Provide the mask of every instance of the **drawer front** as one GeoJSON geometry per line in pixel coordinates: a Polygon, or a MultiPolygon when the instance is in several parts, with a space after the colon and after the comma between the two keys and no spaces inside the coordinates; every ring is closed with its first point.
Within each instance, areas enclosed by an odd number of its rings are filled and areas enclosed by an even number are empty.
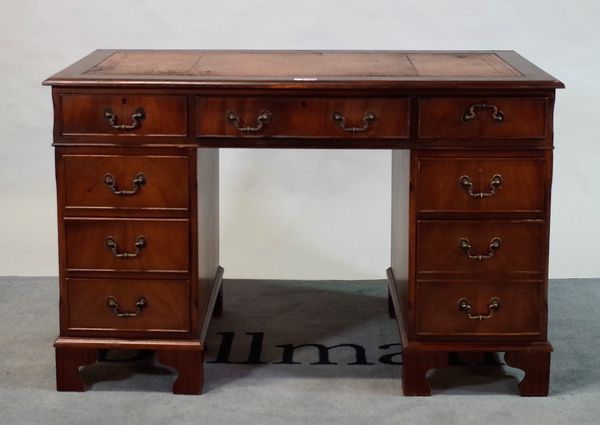
{"type": "Polygon", "coordinates": [[[90,136],[124,136],[129,137],[146,136],[183,137],[187,136],[187,96],[175,95],[115,95],[93,94],[64,94],[60,96],[61,106],[61,134],[67,136],[85,135],[90,136]]]}
{"type": "Polygon", "coordinates": [[[293,98],[269,97],[197,97],[197,137],[259,137],[263,136],[276,137],[360,138],[409,138],[409,102],[408,98],[293,98]]]}
{"type": "Polygon", "coordinates": [[[67,155],[63,155],[65,203],[66,208],[135,208],[188,209],[189,199],[188,168],[188,158],[183,156],[138,156],[116,155],[67,155]]]}
{"type": "Polygon", "coordinates": [[[456,139],[487,138],[491,139],[500,138],[544,138],[546,134],[546,120],[548,104],[548,99],[544,97],[526,98],[494,97],[450,97],[446,98],[419,98],[419,129],[418,134],[420,138],[443,138],[456,139]]]}
{"type": "Polygon", "coordinates": [[[516,158],[471,157],[458,159],[445,157],[435,158],[436,157],[418,159],[418,211],[423,212],[484,212],[501,211],[524,212],[543,212],[545,208],[545,159],[516,158]]]}
{"type": "Polygon", "coordinates": [[[186,332],[190,330],[190,286],[188,281],[180,280],[89,279],[67,279],[68,330],[138,331],[179,332],[186,332]]]}
{"type": "Polygon", "coordinates": [[[187,272],[189,268],[189,221],[185,219],[153,220],[146,219],[65,219],[66,261],[67,270],[130,271],[156,271],[187,272]]]}
{"type": "Polygon", "coordinates": [[[418,281],[417,286],[416,331],[419,337],[462,337],[466,338],[497,337],[503,338],[512,337],[525,337],[532,338],[541,334],[546,313],[544,300],[543,285],[541,281],[468,282],[418,281]]]}
{"type": "Polygon", "coordinates": [[[540,274],[544,271],[547,245],[545,238],[546,222],[539,220],[534,221],[417,221],[417,271],[421,276],[434,273],[454,274],[463,273],[469,274],[474,273],[497,273],[540,274]]]}

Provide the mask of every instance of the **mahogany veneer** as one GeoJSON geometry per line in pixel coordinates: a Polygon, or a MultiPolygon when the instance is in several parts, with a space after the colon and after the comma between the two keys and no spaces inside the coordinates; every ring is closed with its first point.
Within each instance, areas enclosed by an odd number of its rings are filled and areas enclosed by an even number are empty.
{"type": "MultiPolygon", "coordinates": [[[[546,129],[547,105],[549,99],[542,97],[486,97],[484,103],[480,97],[419,98],[419,138],[482,139],[506,139],[517,138],[521,139],[544,138],[546,129]],[[502,113],[503,120],[498,122],[492,119],[474,119],[470,121],[463,120],[465,112],[469,111],[472,105],[479,105],[483,103],[496,106],[502,113]]],[[[475,108],[474,113],[490,116],[488,111],[475,108]]]]}
{"type": "Polygon", "coordinates": [[[83,391],[77,368],[97,360],[99,350],[111,348],[154,350],[158,360],[179,371],[173,392],[199,394],[203,383],[204,342],[211,315],[221,315],[223,301],[218,251],[218,147],[392,149],[392,259],[388,274],[390,315],[397,318],[403,344],[403,390],[406,395],[429,395],[431,390],[425,376],[429,369],[447,366],[451,352],[504,352],[507,364],[526,370],[520,389],[522,395],[548,394],[551,345],[547,340],[547,276],[553,136],[552,126],[555,90],[563,84],[512,51],[459,52],[333,51],[120,51],[98,50],[43,83],[52,86],[59,218],[60,288],[60,335],[55,344],[58,390],[83,391]]]}
{"type": "MultiPolygon", "coordinates": [[[[70,136],[84,135],[89,136],[102,136],[117,135],[129,137],[150,136],[162,137],[173,136],[187,136],[187,97],[182,95],[154,95],[150,96],[130,95],[80,94],[74,93],[61,95],[60,100],[62,110],[60,130],[62,134],[70,136]],[[107,125],[105,113],[108,109],[120,119],[131,116],[140,108],[144,110],[144,124],[125,132],[107,125]]],[[[117,125],[122,124],[128,125],[130,123],[119,121],[117,125]]]]}
{"type": "Polygon", "coordinates": [[[539,188],[543,187],[546,174],[546,162],[544,156],[504,157],[498,152],[493,155],[465,156],[455,156],[451,162],[444,156],[425,156],[418,159],[416,178],[424,183],[419,185],[419,191],[416,195],[418,212],[422,215],[472,213],[481,213],[526,214],[530,216],[537,214],[543,216],[547,193],[539,188]],[[463,176],[467,176],[472,184],[474,192],[485,192],[490,190],[490,184],[496,174],[502,176],[502,186],[493,196],[481,198],[465,196],[465,188],[457,184],[463,176]]]}
{"type": "Polygon", "coordinates": [[[149,155],[107,155],[67,154],[63,156],[65,187],[65,209],[89,209],[98,208],[108,210],[117,208],[128,209],[180,210],[187,211],[189,207],[188,160],[187,156],[149,155]],[[116,196],[111,190],[107,190],[105,179],[107,174],[111,175],[115,182],[116,190],[131,190],[136,186],[132,183],[141,172],[144,183],[140,185],[136,196],[116,196]]]}
{"type": "Polygon", "coordinates": [[[141,334],[167,332],[189,333],[191,328],[190,317],[190,282],[185,280],[114,279],[89,279],[67,278],[67,301],[69,305],[68,334],[75,335],[97,330],[116,335],[124,333],[137,332],[141,334]],[[115,315],[112,308],[107,308],[106,300],[110,295],[118,302],[120,311],[135,311],[137,302],[142,298],[147,302],[140,317],[125,320],[115,315]]]}
{"type": "Polygon", "coordinates": [[[279,138],[310,137],[322,139],[327,138],[382,138],[407,139],[409,135],[409,121],[410,103],[409,98],[381,98],[365,97],[357,98],[335,97],[328,98],[316,97],[230,97],[222,96],[197,96],[197,128],[196,133],[198,137],[275,137],[279,138]],[[222,119],[230,112],[237,113],[244,125],[256,125],[256,117],[263,110],[268,110],[271,114],[271,118],[264,130],[257,133],[240,133],[228,120],[222,119]],[[337,121],[332,120],[334,113],[338,112],[344,115],[347,127],[360,127],[366,111],[372,112],[376,118],[371,124],[368,132],[348,132],[343,130],[337,121]]]}

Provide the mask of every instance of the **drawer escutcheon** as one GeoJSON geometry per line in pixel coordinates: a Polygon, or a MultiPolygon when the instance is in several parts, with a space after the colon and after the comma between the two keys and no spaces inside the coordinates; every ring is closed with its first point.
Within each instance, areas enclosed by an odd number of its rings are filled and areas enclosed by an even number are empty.
{"type": "Polygon", "coordinates": [[[482,102],[478,104],[471,105],[467,111],[463,114],[462,119],[464,123],[469,123],[475,118],[477,110],[481,110],[492,109],[492,117],[496,123],[501,124],[504,120],[504,113],[497,106],[492,104],[487,104],[486,102],[482,102]]]}
{"type": "Polygon", "coordinates": [[[141,121],[145,119],[145,113],[143,108],[138,108],[131,117],[132,124],[119,124],[119,119],[117,115],[113,113],[112,108],[106,108],[104,111],[104,117],[108,122],[112,128],[120,130],[131,130],[136,129],[141,126],[141,121]]]}
{"type": "Polygon", "coordinates": [[[346,118],[341,112],[337,111],[333,113],[333,121],[337,122],[342,130],[352,133],[362,132],[366,131],[369,127],[370,123],[374,121],[376,118],[375,114],[371,111],[366,111],[364,115],[362,120],[363,124],[361,127],[346,127],[345,122],[346,124],[346,118]]]}
{"type": "Polygon", "coordinates": [[[459,180],[459,184],[471,197],[475,198],[479,198],[490,197],[496,194],[496,192],[501,186],[503,180],[501,174],[495,174],[492,178],[490,182],[490,192],[473,192],[473,184],[469,176],[465,175],[461,176],[459,180]]]}
{"type": "Polygon", "coordinates": [[[494,315],[500,308],[500,300],[495,297],[490,299],[488,306],[488,314],[484,315],[480,314],[478,315],[471,313],[472,307],[467,299],[463,298],[458,301],[458,310],[465,313],[468,318],[472,320],[482,320],[491,319],[494,315]]]}
{"type": "Polygon", "coordinates": [[[136,176],[133,181],[134,188],[130,190],[118,190],[116,180],[111,173],[106,173],[104,177],[104,182],[110,189],[115,195],[122,196],[128,196],[136,194],[140,189],[142,185],[146,184],[146,175],[142,172],[138,172],[136,176]]]}
{"type": "Polygon", "coordinates": [[[119,311],[119,304],[116,298],[110,295],[107,300],[107,305],[112,311],[115,316],[122,318],[133,318],[138,317],[142,314],[144,309],[149,305],[145,297],[139,298],[135,305],[136,309],[135,312],[123,311],[125,312],[119,311]]]}
{"type": "Polygon", "coordinates": [[[489,247],[488,254],[479,254],[475,255],[471,254],[471,249],[472,247],[470,241],[466,238],[461,238],[459,241],[459,248],[464,251],[467,257],[472,260],[476,260],[480,261],[492,258],[497,251],[501,248],[502,241],[500,237],[494,237],[490,242],[489,247]]]}
{"type": "Polygon", "coordinates": [[[258,132],[263,129],[264,125],[270,121],[272,115],[270,111],[266,110],[262,110],[259,114],[256,119],[257,125],[253,127],[251,126],[241,126],[241,120],[237,113],[233,111],[227,112],[227,118],[231,125],[233,125],[237,130],[241,132],[246,133],[258,132]]]}
{"type": "Polygon", "coordinates": [[[145,236],[141,235],[137,237],[135,245],[135,250],[133,253],[123,252],[119,252],[119,248],[113,236],[107,236],[106,241],[106,245],[112,252],[115,257],[124,259],[137,257],[141,252],[143,248],[147,245],[147,242],[145,236]]]}

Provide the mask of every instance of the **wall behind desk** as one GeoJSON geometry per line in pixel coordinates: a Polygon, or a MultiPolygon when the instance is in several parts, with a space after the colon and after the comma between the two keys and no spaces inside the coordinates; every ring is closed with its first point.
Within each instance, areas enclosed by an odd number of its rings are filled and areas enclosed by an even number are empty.
{"type": "MultiPolygon", "coordinates": [[[[50,89],[40,85],[42,80],[97,48],[266,49],[514,49],[567,84],[567,89],[558,92],[555,116],[555,153],[550,270],[551,277],[600,277],[598,246],[600,235],[600,29],[600,3],[596,0],[505,0],[501,2],[431,0],[397,1],[392,0],[250,1],[84,1],[0,0],[0,88],[2,108],[0,121],[0,275],[57,275],[56,209],[50,89]]],[[[221,261],[229,278],[342,279],[384,278],[389,259],[391,153],[387,151],[349,151],[221,150],[221,261]]]]}

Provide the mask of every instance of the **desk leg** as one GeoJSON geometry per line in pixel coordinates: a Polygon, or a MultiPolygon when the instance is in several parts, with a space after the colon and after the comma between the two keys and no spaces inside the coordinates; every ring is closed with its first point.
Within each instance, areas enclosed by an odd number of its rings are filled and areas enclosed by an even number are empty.
{"type": "Polygon", "coordinates": [[[178,374],[177,378],[173,385],[172,390],[174,394],[188,394],[192,395],[201,394],[204,381],[203,371],[204,361],[204,352],[201,350],[156,350],[156,357],[159,362],[176,370],[178,374]]]}
{"type": "Polygon", "coordinates": [[[426,378],[426,374],[429,370],[448,366],[449,361],[448,352],[442,351],[436,351],[422,350],[411,348],[410,344],[403,348],[403,363],[402,380],[403,394],[406,396],[431,396],[431,387],[426,378]]]}
{"type": "Polygon", "coordinates": [[[525,377],[519,384],[520,396],[547,396],[549,391],[550,358],[552,354],[546,349],[543,350],[538,350],[516,351],[506,352],[504,358],[507,365],[521,369],[525,372],[525,377]]]}
{"type": "Polygon", "coordinates": [[[56,371],[56,383],[58,391],[74,391],[81,392],[85,390],[85,386],[79,375],[79,368],[96,362],[98,358],[98,350],[93,348],[79,348],[55,347],[56,371]]]}

